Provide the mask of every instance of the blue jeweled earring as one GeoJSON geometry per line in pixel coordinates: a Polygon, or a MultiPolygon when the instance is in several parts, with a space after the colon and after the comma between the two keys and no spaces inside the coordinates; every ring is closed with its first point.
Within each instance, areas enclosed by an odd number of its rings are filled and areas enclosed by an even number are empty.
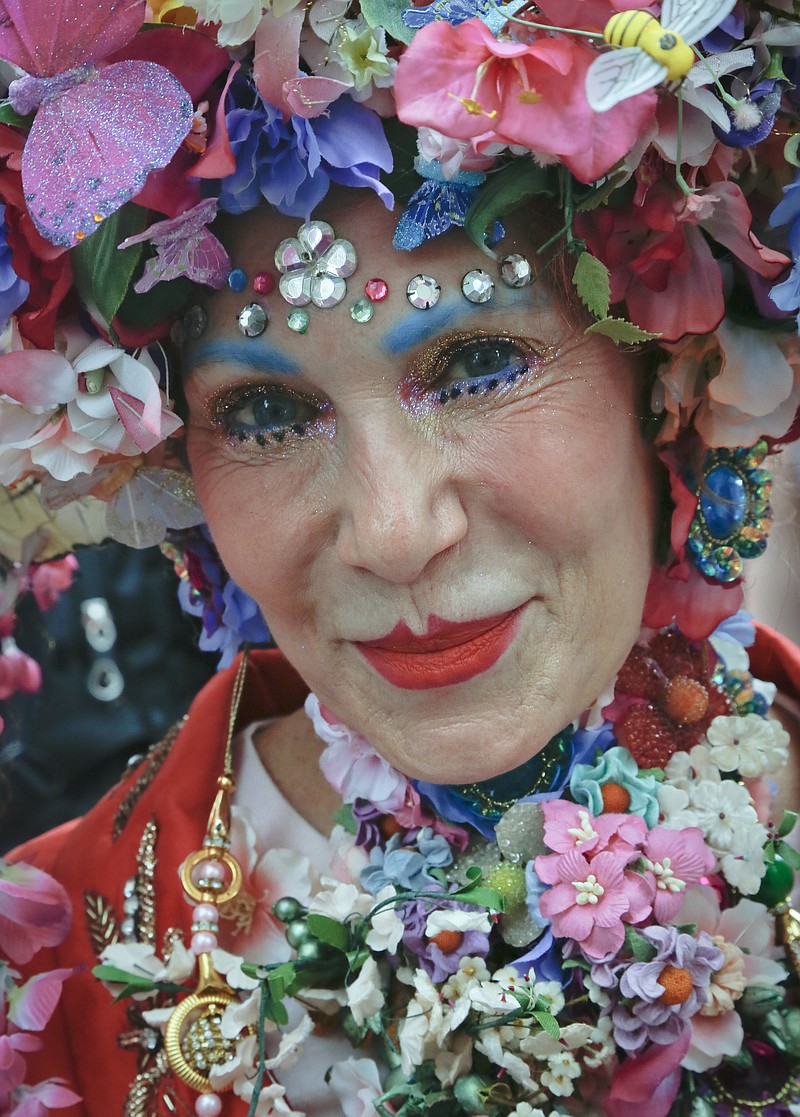
{"type": "Polygon", "coordinates": [[[768,532],[773,516],[769,501],[772,485],[772,475],[760,467],[768,451],[767,441],[761,440],[750,448],[719,448],[707,451],[703,462],[701,478],[688,482],[698,496],[698,506],[690,528],[687,544],[688,553],[695,566],[706,576],[723,583],[735,582],[742,574],[743,560],[758,557],[766,550],[768,532]]]}

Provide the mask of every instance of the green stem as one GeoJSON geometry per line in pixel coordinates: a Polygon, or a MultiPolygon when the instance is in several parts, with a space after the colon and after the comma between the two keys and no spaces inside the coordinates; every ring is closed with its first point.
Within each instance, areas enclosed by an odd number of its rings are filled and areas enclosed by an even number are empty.
{"type": "Polygon", "coordinates": [[[677,140],[676,163],[676,180],[683,193],[688,197],[695,192],[688,184],[682,174],[681,168],[682,158],[683,105],[683,91],[680,87],[677,94],[678,104],[678,127],[677,140]]]}
{"type": "Polygon", "coordinates": [[[253,1087],[253,1093],[247,1117],[255,1117],[266,1071],[266,1016],[270,993],[267,981],[262,983],[259,1011],[258,1032],[258,1062],[256,1076],[253,1087]]]}
{"type": "Polygon", "coordinates": [[[714,84],[721,98],[729,107],[734,108],[739,104],[739,101],[726,91],[722,85],[720,79],[714,72],[707,57],[702,54],[694,45],[692,48],[699,62],[703,63],[711,75],[714,84]]]}

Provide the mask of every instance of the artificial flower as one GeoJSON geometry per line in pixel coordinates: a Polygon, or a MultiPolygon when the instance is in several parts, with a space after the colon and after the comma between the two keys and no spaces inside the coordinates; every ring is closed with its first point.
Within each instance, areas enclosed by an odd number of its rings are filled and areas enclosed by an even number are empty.
{"type": "Polygon", "coordinates": [[[36,952],[43,947],[55,947],[65,938],[71,922],[72,911],[69,899],[63,887],[45,872],[24,863],[10,864],[0,860],[0,950],[14,962],[20,964],[28,963],[36,952]]]}
{"type": "Polygon", "coordinates": [[[341,1062],[337,1062],[331,1069],[328,1076],[328,1082],[342,1109],[343,1117],[372,1117],[375,1112],[375,1102],[383,1092],[378,1067],[372,1059],[364,1058],[349,1058],[341,1062]]]}
{"type": "Polygon", "coordinates": [[[749,714],[743,717],[718,717],[713,720],[706,733],[710,749],[709,758],[722,771],[729,772],[738,771],[742,778],[751,779],[768,772],[775,772],[787,763],[790,736],[776,720],[761,717],[756,714],[749,714]]]}
{"type": "Polygon", "coordinates": [[[652,775],[640,775],[638,765],[626,748],[618,746],[609,749],[592,764],[578,764],[573,767],[570,779],[570,791],[576,800],[587,805],[596,817],[604,812],[603,785],[612,784],[623,789],[628,798],[628,811],[641,816],[648,826],[653,826],[658,818],[657,783],[652,775]]]}
{"type": "Polygon", "coordinates": [[[196,11],[198,17],[202,22],[219,24],[217,31],[217,42],[222,46],[237,46],[243,44],[253,36],[260,21],[264,9],[271,5],[263,0],[192,0],[192,6],[196,11]]]}
{"type": "Polygon", "coordinates": [[[661,924],[669,923],[681,908],[687,887],[697,886],[705,876],[714,871],[716,857],[706,844],[700,828],[688,827],[678,831],[657,827],[650,831],[644,844],[644,866],[655,876],[656,888],[653,910],[654,918],[661,924]]]}
{"type": "Polygon", "coordinates": [[[456,139],[471,140],[478,151],[493,143],[520,145],[547,156],[557,155],[579,180],[590,183],[601,177],[632,148],[654,113],[655,99],[651,92],[627,99],[603,114],[591,111],[585,97],[585,77],[595,53],[574,38],[548,37],[525,43],[498,40],[480,19],[472,19],[455,27],[446,22],[434,22],[419,30],[398,65],[395,84],[398,118],[411,125],[433,127],[456,139]]]}

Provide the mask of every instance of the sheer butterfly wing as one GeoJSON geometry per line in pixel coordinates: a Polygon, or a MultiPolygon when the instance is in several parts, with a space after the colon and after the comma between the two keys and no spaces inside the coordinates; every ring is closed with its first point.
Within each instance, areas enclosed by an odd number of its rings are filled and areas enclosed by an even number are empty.
{"type": "Polygon", "coordinates": [[[27,205],[38,231],[52,243],[70,248],[90,234],[108,216],[141,191],[149,171],[166,166],[191,128],[193,108],[191,100],[179,82],[164,68],[154,63],[130,60],[110,65],[56,99],[43,104],[36,115],[22,156],[22,181],[27,205]]]}
{"type": "Polygon", "coordinates": [[[58,0],[0,0],[0,58],[13,63],[28,73],[41,77],[48,77],[68,70],[85,62],[101,59],[123,46],[136,34],[145,18],[146,0],[58,0]]]}
{"type": "Polygon", "coordinates": [[[164,539],[168,528],[179,530],[196,526],[204,521],[204,515],[196,500],[191,480],[186,474],[159,467],[146,467],[139,470],[131,482],[122,488],[109,507],[106,520],[108,530],[113,538],[129,546],[140,548],[156,545],[164,539]]]}
{"type": "Polygon", "coordinates": [[[223,285],[231,267],[228,255],[221,243],[207,228],[203,227],[186,236],[177,235],[173,238],[156,240],[157,256],[147,262],[143,276],[134,287],[137,292],[144,293],[161,281],[168,281],[184,276],[192,281],[218,289],[223,285]]]}
{"type": "Polygon", "coordinates": [[[716,28],[734,8],[736,0],[664,0],[659,21],[664,28],[676,32],[688,43],[694,43],[716,28]]]}
{"type": "Polygon", "coordinates": [[[596,112],[606,111],[621,101],[652,88],[667,76],[667,68],[659,63],[644,51],[636,47],[624,47],[610,50],[598,56],[589,67],[586,77],[586,96],[589,106],[596,112]]]}

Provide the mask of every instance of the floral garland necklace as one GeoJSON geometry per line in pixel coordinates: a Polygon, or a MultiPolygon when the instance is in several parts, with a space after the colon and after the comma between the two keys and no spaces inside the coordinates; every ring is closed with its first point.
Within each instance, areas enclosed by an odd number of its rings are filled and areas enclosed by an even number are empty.
{"type": "MultiPolygon", "coordinates": [[[[292,961],[261,966],[218,949],[219,914],[240,887],[240,869],[229,851],[233,729],[247,661],[237,675],[225,766],[204,846],[185,861],[180,878],[194,905],[191,947],[199,966],[198,988],[175,1007],[144,1013],[150,1023],[163,1027],[171,1070],[197,1091],[197,1117],[216,1117],[228,1089],[249,1103],[249,1115],[295,1112],[272,1070],[288,1065],[312,1030],[332,1009],[351,1043],[376,1055],[335,1068],[381,1117],[419,1114],[542,1117],[567,1113],[627,1117],[644,1104],[652,1117],[795,1114],[800,1100],[800,1013],[786,991],[798,983],[792,960],[799,924],[786,899],[800,858],[784,839],[796,820],[788,811],[777,827],[769,821],[770,780],[787,762],[788,733],[766,715],[774,688],[751,679],[742,645],[725,632],[700,643],[667,629],[633,648],[597,726],[565,729],[535,760],[496,781],[459,788],[411,782],[309,696],[305,708],[325,746],[320,768],[344,801],[332,838],[338,864],[350,866],[350,879],[325,878],[307,903],[285,896],[272,906],[293,950],[292,961]],[[287,1030],[286,998],[298,999],[307,1011],[299,1025],[287,1030]],[[280,1032],[276,1052],[267,1056],[267,1037],[280,1032]],[[657,751],[663,763],[643,765],[657,751]]],[[[110,982],[125,981],[111,948],[97,975],[110,982]]],[[[158,979],[150,989],[175,993],[176,985],[158,979]]]]}

